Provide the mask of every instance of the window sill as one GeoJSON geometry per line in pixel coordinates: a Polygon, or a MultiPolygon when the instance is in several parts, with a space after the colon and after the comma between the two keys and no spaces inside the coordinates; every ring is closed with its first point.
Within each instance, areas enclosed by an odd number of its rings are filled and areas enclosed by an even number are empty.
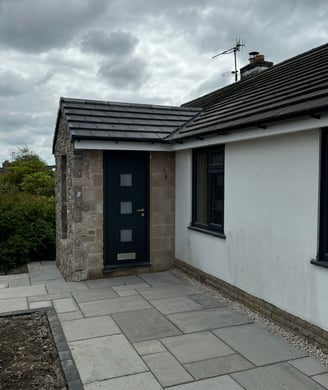
{"type": "Polygon", "coordinates": [[[318,261],[313,259],[312,261],[311,259],[311,264],[325,268],[328,268],[328,262],[326,261],[318,261]]]}
{"type": "Polygon", "coordinates": [[[203,229],[195,226],[190,225],[189,227],[188,225],[188,229],[203,233],[217,237],[221,238],[226,239],[226,237],[224,233],[217,232],[212,230],[203,229]]]}

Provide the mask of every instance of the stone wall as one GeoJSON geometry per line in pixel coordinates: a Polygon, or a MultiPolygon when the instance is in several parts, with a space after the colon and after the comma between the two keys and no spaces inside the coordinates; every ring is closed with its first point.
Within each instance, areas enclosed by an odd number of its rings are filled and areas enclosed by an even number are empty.
{"type": "Polygon", "coordinates": [[[57,131],[57,137],[55,149],[55,154],[57,169],[56,198],[56,229],[57,263],[65,278],[69,280],[83,280],[88,278],[92,275],[101,275],[103,266],[103,196],[102,151],[75,151],[68,137],[64,122],[60,119],[57,131]],[[63,217],[65,213],[65,198],[67,206],[67,235],[63,227],[63,217]],[[62,169],[62,159],[66,157],[66,186],[63,182],[64,177],[62,169]],[[66,196],[63,196],[63,192],[66,188],[66,196]]]}
{"type": "Polygon", "coordinates": [[[173,267],[174,257],[174,238],[175,232],[174,228],[175,214],[175,152],[152,152],[150,158],[150,259],[152,264],[151,271],[157,271],[166,270],[173,267]]]}
{"type": "Polygon", "coordinates": [[[71,192],[72,182],[70,175],[72,168],[74,155],[71,143],[69,142],[65,125],[62,116],[59,121],[55,146],[56,174],[56,259],[57,265],[61,270],[65,278],[69,278],[73,264],[73,242],[71,238],[73,234],[72,228],[73,226],[70,222],[70,217],[72,214],[72,209],[69,201],[71,192]],[[66,183],[64,183],[64,175],[62,163],[62,158],[66,158],[66,183]],[[63,217],[66,213],[67,219],[67,228],[64,230],[63,223],[63,217]],[[63,200],[65,196],[66,201],[63,200]],[[66,195],[62,192],[66,192],[66,195]]]}

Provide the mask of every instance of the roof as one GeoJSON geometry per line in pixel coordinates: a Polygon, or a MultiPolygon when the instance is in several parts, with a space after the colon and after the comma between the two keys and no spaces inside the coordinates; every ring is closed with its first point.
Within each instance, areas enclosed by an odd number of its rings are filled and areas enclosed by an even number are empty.
{"type": "MultiPolygon", "coordinates": [[[[264,129],[268,123],[307,115],[319,117],[322,112],[328,110],[328,43],[273,66],[266,70],[188,102],[179,107],[142,104],[132,104],[101,101],[61,98],[56,130],[58,126],[59,117],[63,114],[71,141],[85,139],[172,143],[177,142],[190,138],[197,138],[213,134],[224,134],[231,131],[250,128],[257,126],[264,129]]],[[[54,145],[57,138],[55,132],[54,145]]]]}
{"type": "Polygon", "coordinates": [[[60,109],[66,122],[71,139],[91,139],[95,140],[114,139],[118,140],[163,142],[168,136],[192,119],[200,112],[200,108],[190,107],[177,107],[142,104],[132,104],[90,100],[60,98],[60,109]]]}
{"type": "Polygon", "coordinates": [[[248,77],[226,87],[220,89],[184,104],[183,107],[197,107],[202,108],[201,114],[191,123],[187,124],[173,135],[175,139],[198,136],[213,133],[224,133],[231,130],[255,126],[263,127],[270,122],[307,114],[320,114],[322,110],[328,110],[328,44],[326,44],[287,60],[253,76],[248,77]]]}

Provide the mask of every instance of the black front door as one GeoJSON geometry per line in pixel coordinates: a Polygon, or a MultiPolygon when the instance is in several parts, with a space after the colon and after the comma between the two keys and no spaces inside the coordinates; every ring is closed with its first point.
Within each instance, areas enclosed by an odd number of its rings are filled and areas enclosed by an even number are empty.
{"type": "Polygon", "coordinates": [[[104,153],[104,233],[105,271],[124,267],[144,265],[149,263],[148,247],[149,193],[149,182],[148,178],[149,172],[149,154],[145,152],[109,151],[104,153]]]}

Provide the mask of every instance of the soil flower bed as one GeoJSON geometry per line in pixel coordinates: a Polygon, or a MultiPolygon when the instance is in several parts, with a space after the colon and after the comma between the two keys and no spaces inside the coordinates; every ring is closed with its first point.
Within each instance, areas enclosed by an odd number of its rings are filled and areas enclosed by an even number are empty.
{"type": "Polygon", "coordinates": [[[65,381],[60,365],[57,352],[47,318],[46,314],[42,313],[34,313],[34,314],[4,317],[0,318],[0,389],[13,390],[35,390],[33,389],[52,390],[67,389],[65,381]]]}

